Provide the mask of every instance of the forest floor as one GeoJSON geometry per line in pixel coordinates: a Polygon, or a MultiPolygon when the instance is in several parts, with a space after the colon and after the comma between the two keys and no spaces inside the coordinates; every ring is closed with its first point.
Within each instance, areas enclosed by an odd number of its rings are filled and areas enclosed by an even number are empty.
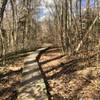
{"type": "MultiPolygon", "coordinates": [[[[70,57],[62,54],[58,49],[50,49],[52,50],[48,50],[47,52],[43,54],[40,60],[40,64],[46,76],[46,80],[48,81],[50,88],[50,90],[49,88],[52,98],[52,100],[100,100],[100,66],[95,66],[97,63],[94,56],[92,59],[93,52],[91,52],[88,56],[89,58],[89,55],[91,59],[90,60],[88,64],[88,62],[87,53],[78,54],[70,57]],[[84,55],[85,60],[80,56],[84,55]]],[[[30,52],[27,57],[23,57],[14,62],[14,64],[10,64],[4,67],[0,67],[0,100],[16,100],[17,96],[20,98],[17,100],[22,100],[26,98],[26,100],[43,100],[47,100],[46,92],[46,88],[42,78],[41,75],[38,65],[36,61],[36,57],[38,53],[37,51],[36,53],[30,52]],[[16,91],[20,88],[20,93],[18,95],[18,91],[16,91]],[[21,68],[24,68],[23,73],[20,72],[22,72],[21,68]],[[42,97],[41,95],[43,94],[43,98],[40,97],[42,97]],[[20,82],[21,80],[23,84],[22,84],[20,82]],[[21,89],[20,86],[20,83],[21,85],[21,89]],[[24,93],[25,91],[26,93],[26,94],[24,93]]]]}
{"type": "Polygon", "coordinates": [[[50,91],[52,98],[52,100],[100,100],[100,66],[95,66],[97,62],[96,61],[94,57],[93,59],[91,55],[94,53],[92,52],[88,55],[88,57],[91,56],[90,63],[88,63],[88,61],[89,59],[84,56],[87,56],[87,53],[77,54],[77,56],[73,56],[69,57],[61,54],[62,53],[55,49],[50,51],[49,51],[42,55],[41,60],[40,58],[41,65],[45,74],[50,87],[50,91]],[[85,59],[81,58],[81,54],[82,56],[83,54],[85,59]]]}
{"type": "Polygon", "coordinates": [[[9,64],[5,66],[1,67],[0,68],[0,100],[16,100],[18,94],[17,90],[20,84],[21,76],[21,70],[23,67],[24,63],[23,62],[23,58],[19,58],[21,59],[17,59],[13,64],[9,64]]]}

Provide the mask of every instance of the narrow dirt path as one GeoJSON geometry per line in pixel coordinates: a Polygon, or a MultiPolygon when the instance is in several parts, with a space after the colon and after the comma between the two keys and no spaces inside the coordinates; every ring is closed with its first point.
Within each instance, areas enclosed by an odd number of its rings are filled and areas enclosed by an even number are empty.
{"type": "Polygon", "coordinates": [[[17,100],[48,100],[48,98],[46,94],[46,89],[41,73],[39,69],[38,63],[36,61],[36,57],[42,49],[40,50],[39,50],[35,52],[30,52],[30,55],[27,57],[26,58],[24,61],[24,64],[25,66],[23,70],[22,76],[22,80],[21,85],[19,89],[19,94],[17,100]]]}

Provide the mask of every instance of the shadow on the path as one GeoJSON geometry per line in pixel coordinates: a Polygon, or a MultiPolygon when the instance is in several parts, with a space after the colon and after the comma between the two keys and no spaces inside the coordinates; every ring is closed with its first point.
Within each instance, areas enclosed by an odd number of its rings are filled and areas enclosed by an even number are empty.
{"type": "Polygon", "coordinates": [[[26,80],[21,83],[21,86],[24,86],[28,84],[29,85],[32,81],[32,83],[38,81],[36,80],[40,80],[41,79],[41,75],[37,75],[35,76],[34,76],[26,80]]]}
{"type": "Polygon", "coordinates": [[[23,76],[32,74],[33,73],[39,71],[39,68],[34,68],[36,69],[33,69],[29,71],[24,72],[23,75],[23,76]]]}
{"type": "Polygon", "coordinates": [[[32,64],[36,62],[36,60],[29,60],[31,61],[26,61],[24,64],[25,66],[31,64],[32,64]]]}
{"type": "Polygon", "coordinates": [[[40,74],[38,75],[39,68],[38,67],[36,64],[36,60],[29,60],[31,61],[27,61],[23,64],[25,65],[23,71],[22,76],[24,79],[21,84],[22,87],[28,84],[36,81],[37,80],[41,79],[41,75],[40,74]],[[33,73],[37,72],[37,74],[36,75],[33,73]],[[27,71],[24,71],[24,69],[27,69],[27,71]],[[31,66],[31,64],[32,64],[32,65],[31,66]],[[34,75],[33,76],[33,74],[34,74],[34,75]],[[26,79],[26,80],[25,81],[25,79],[26,79]]]}

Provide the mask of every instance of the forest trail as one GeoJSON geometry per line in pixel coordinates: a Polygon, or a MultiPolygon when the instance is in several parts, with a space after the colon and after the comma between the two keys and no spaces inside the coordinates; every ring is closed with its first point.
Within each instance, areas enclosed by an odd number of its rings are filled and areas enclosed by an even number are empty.
{"type": "Polygon", "coordinates": [[[39,69],[38,62],[37,64],[36,58],[39,53],[42,49],[40,49],[34,52],[30,52],[29,56],[26,57],[24,61],[24,68],[22,74],[22,80],[21,85],[19,89],[19,94],[17,100],[48,100],[46,93],[46,89],[41,73],[39,69]]]}

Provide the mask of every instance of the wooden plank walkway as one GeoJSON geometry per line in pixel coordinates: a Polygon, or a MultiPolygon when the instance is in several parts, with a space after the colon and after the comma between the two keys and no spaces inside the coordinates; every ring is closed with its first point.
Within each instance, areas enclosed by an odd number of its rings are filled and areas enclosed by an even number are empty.
{"type": "Polygon", "coordinates": [[[24,64],[25,66],[23,70],[22,76],[22,80],[21,85],[19,89],[19,94],[17,100],[48,100],[48,98],[46,94],[46,89],[43,79],[41,75],[41,73],[39,69],[38,63],[36,61],[36,57],[38,54],[40,50],[39,50],[35,52],[31,52],[29,56],[25,58],[27,59],[24,60],[25,63],[24,64]]]}

